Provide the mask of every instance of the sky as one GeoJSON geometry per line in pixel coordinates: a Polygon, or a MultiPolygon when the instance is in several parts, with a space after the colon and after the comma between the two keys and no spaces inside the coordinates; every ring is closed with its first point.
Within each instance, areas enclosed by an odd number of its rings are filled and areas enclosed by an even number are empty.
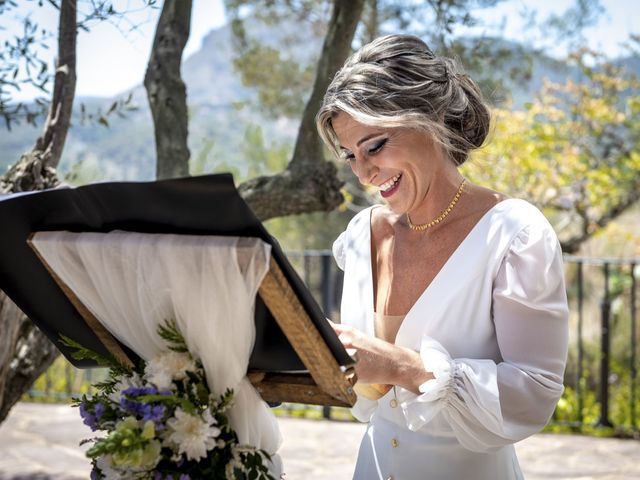
{"type": "MultiPolygon", "coordinates": [[[[144,3],[139,0],[114,0],[113,3],[118,11],[123,10],[130,12],[124,20],[117,22],[102,22],[94,25],[89,32],[80,31],[77,40],[77,73],[76,96],[89,96],[112,97],[142,83],[153,42],[156,25],[161,9],[140,8],[144,3]]],[[[213,29],[223,26],[226,22],[222,0],[194,0],[191,18],[191,33],[183,54],[183,59],[199,50],[204,36],[213,29]]],[[[29,15],[33,21],[52,31],[57,31],[58,14],[56,10],[48,5],[39,8],[36,1],[17,0],[21,3],[18,8],[10,11],[10,16],[21,18],[29,15]]],[[[25,88],[23,93],[13,96],[17,100],[32,100],[38,93],[37,89],[25,88]]],[[[0,32],[0,40],[13,33],[10,29],[20,26],[19,22],[9,18],[10,23],[0,26],[8,29],[0,32]]],[[[55,52],[56,48],[55,41],[51,41],[50,51],[55,52]]]]}
{"type": "MultiPolygon", "coordinates": [[[[620,53],[620,44],[629,38],[629,34],[640,34],[640,2],[636,0],[599,0],[606,12],[599,19],[597,25],[586,29],[584,33],[589,46],[610,56],[614,56],[620,53]]],[[[506,0],[495,8],[487,9],[480,13],[480,17],[487,21],[496,21],[505,20],[504,36],[519,41],[531,41],[534,45],[541,41],[548,47],[549,39],[527,37],[532,33],[526,31],[522,17],[519,13],[524,9],[537,10],[537,19],[542,20],[552,14],[561,14],[575,4],[575,0],[506,0]]],[[[558,57],[566,54],[566,50],[559,45],[557,49],[546,52],[558,57]]]]}
{"type": "MultiPolygon", "coordinates": [[[[143,8],[141,0],[113,0],[116,9],[130,11],[125,20],[118,22],[105,22],[94,25],[89,33],[81,31],[78,36],[76,97],[89,96],[112,97],[142,83],[153,40],[155,26],[160,10],[143,8]]],[[[601,0],[606,12],[595,27],[590,28],[585,32],[589,45],[612,56],[620,52],[619,44],[632,33],[640,33],[640,3],[636,0],[601,0]]],[[[478,12],[479,16],[487,22],[505,22],[504,36],[522,41],[524,28],[519,13],[525,7],[538,10],[538,18],[543,18],[552,13],[560,14],[573,4],[573,0],[507,0],[496,7],[478,12]]],[[[224,25],[226,21],[222,0],[193,0],[191,34],[184,53],[183,59],[199,49],[203,38],[210,30],[224,25]]],[[[16,19],[29,15],[43,27],[55,31],[57,27],[57,11],[49,6],[39,7],[35,1],[19,0],[19,7],[4,14],[0,24],[0,44],[21,25],[16,19]]],[[[38,93],[34,89],[24,88],[22,92],[12,97],[16,100],[32,100],[38,93]]],[[[546,39],[533,37],[524,39],[537,43],[546,39]]],[[[561,49],[548,52],[559,56],[564,53],[561,49]]],[[[55,43],[52,39],[50,51],[55,53],[55,43]]]]}

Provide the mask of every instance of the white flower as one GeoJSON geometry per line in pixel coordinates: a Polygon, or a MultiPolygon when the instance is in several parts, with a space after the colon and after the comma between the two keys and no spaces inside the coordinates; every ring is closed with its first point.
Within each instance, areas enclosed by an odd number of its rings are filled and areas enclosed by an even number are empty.
{"type": "Polygon", "coordinates": [[[111,455],[101,455],[96,460],[96,465],[100,470],[103,476],[104,480],[119,480],[122,478],[121,473],[112,468],[113,465],[111,455]]]}
{"type": "Polygon", "coordinates": [[[220,433],[220,429],[215,426],[216,422],[207,408],[201,417],[189,414],[178,408],[175,412],[175,416],[167,421],[167,425],[171,432],[167,440],[178,446],[179,452],[186,454],[187,458],[191,460],[196,460],[206,457],[206,452],[212,449],[216,446],[216,438],[220,433]]]}
{"type": "Polygon", "coordinates": [[[114,402],[119,404],[121,397],[121,392],[129,388],[139,388],[143,386],[143,381],[137,373],[133,373],[132,375],[123,375],[118,382],[113,393],[109,394],[108,398],[114,402]]]}
{"type": "Polygon", "coordinates": [[[196,368],[195,363],[189,354],[180,352],[168,351],[158,355],[147,362],[145,369],[145,377],[149,382],[154,384],[158,389],[163,390],[171,389],[173,380],[181,380],[185,378],[188,371],[195,372],[196,368]]]}

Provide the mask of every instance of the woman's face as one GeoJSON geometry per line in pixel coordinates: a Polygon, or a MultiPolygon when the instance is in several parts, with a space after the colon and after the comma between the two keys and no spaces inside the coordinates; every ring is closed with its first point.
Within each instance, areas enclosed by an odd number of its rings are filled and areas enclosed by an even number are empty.
{"type": "Polygon", "coordinates": [[[334,130],[338,138],[343,158],[348,161],[354,173],[363,185],[371,185],[378,188],[382,197],[386,199],[391,209],[398,214],[412,212],[424,202],[434,177],[438,173],[443,160],[442,152],[426,133],[411,129],[387,129],[363,125],[342,111],[332,121],[334,130]]]}

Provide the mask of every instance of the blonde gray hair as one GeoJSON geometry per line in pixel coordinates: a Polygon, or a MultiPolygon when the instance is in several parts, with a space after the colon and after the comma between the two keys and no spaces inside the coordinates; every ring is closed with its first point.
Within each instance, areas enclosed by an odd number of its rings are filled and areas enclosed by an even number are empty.
{"type": "Polygon", "coordinates": [[[329,86],[316,119],[319,134],[335,155],[339,157],[338,140],[331,120],[342,111],[364,125],[384,128],[407,128],[425,130],[440,144],[456,165],[461,165],[466,161],[470,151],[481,146],[489,131],[490,113],[475,82],[463,72],[456,62],[448,57],[437,57],[421,39],[410,35],[388,35],[374,40],[354,53],[337,73],[329,86]]]}

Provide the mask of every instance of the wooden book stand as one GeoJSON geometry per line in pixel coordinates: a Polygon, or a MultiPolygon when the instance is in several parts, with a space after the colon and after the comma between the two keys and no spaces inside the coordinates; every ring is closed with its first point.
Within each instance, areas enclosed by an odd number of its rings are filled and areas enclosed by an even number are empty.
{"type": "Polygon", "coordinates": [[[277,245],[255,218],[236,192],[231,175],[213,175],[140,184],[101,184],[73,189],[55,190],[0,200],[0,214],[9,217],[28,216],[16,230],[0,232],[0,241],[5,241],[10,248],[0,255],[0,286],[16,303],[58,346],[71,362],[80,367],[89,367],[94,365],[72,360],[69,349],[59,342],[59,335],[64,334],[100,353],[110,353],[123,363],[133,365],[138,356],[110,334],[40,256],[30,240],[34,232],[59,230],[108,232],[115,229],[151,233],[215,234],[259,237],[272,245],[270,268],[260,287],[258,302],[265,306],[256,310],[256,322],[263,326],[256,331],[269,336],[268,343],[257,340],[247,376],[266,402],[292,402],[349,407],[355,404],[353,359],[347,354],[321,312],[277,245]],[[223,213],[202,209],[208,205],[218,205],[226,200],[230,208],[223,213]],[[156,204],[168,197],[171,202],[164,209],[156,204]],[[213,223],[216,212],[229,220],[213,223]],[[147,212],[140,202],[154,205],[147,212]],[[174,218],[180,219],[179,225],[171,225],[174,218]],[[210,217],[201,221],[205,210],[210,217]],[[283,333],[285,340],[277,339],[283,333]]]}

